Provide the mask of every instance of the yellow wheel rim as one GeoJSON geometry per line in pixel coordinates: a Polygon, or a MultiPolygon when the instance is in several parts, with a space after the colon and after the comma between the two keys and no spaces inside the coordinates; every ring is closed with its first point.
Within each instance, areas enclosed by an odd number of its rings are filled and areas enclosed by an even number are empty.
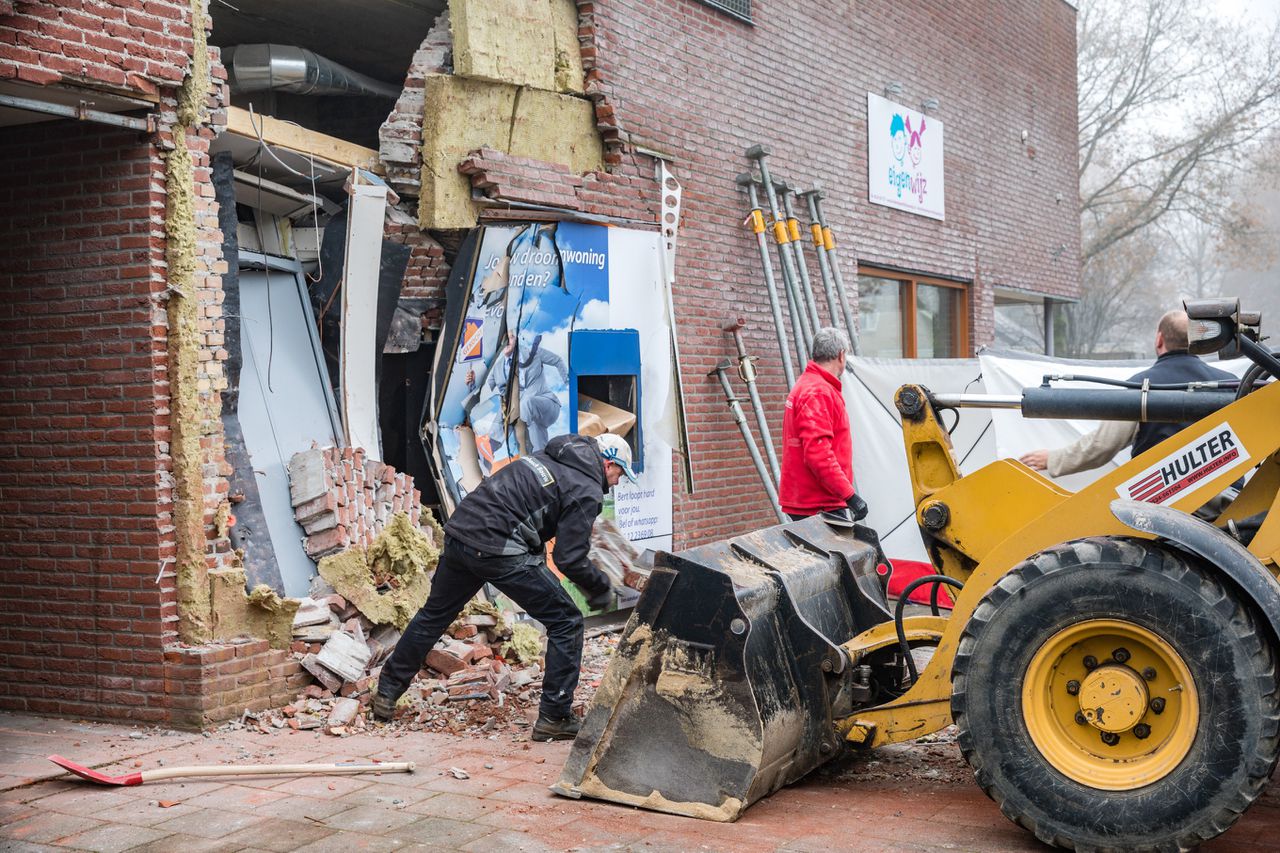
{"type": "Polygon", "coordinates": [[[1106,790],[1130,790],[1156,782],[1172,771],[1186,757],[1195,739],[1199,721],[1198,695],[1190,671],[1181,656],[1162,638],[1146,628],[1122,620],[1096,619],[1080,622],[1058,632],[1038,650],[1027,668],[1021,691],[1023,718],[1033,742],[1047,761],[1068,778],[1090,787],[1106,790]]]}

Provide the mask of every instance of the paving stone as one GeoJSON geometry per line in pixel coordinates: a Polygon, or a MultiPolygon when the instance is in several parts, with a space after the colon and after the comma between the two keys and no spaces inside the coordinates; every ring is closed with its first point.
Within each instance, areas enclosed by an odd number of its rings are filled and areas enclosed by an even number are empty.
{"type": "Polygon", "coordinates": [[[155,826],[172,833],[182,833],[209,838],[220,838],[262,821],[262,817],[244,813],[238,813],[207,808],[197,808],[155,826]]]}
{"type": "Polygon", "coordinates": [[[351,806],[367,805],[390,809],[403,809],[410,805],[436,795],[433,791],[427,790],[378,782],[344,796],[341,801],[351,806]]]}
{"type": "Polygon", "coordinates": [[[86,784],[77,790],[66,791],[28,801],[28,804],[43,812],[54,812],[95,818],[100,811],[130,803],[133,798],[127,795],[104,787],[86,784]]]}
{"type": "Polygon", "coordinates": [[[364,851],[368,853],[385,853],[404,849],[405,843],[398,840],[379,836],[370,836],[353,832],[339,832],[296,849],[293,853],[351,853],[351,851],[364,851]]]}
{"type": "Polygon", "coordinates": [[[300,796],[287,796],[279,800],[263,805],[255,807],[254,814],[266,817],[277,817],[308,822],[323,822],[333,815],[351,808],[351,804],[339,799],[324,799],[300,796]]]}
{"type": "Polygon", "coordinates": [[[270,818],[234,833],[222,839],[228,848],[245,853],[237,846],[242,844],[263,850],[285,853],[332,836],[335,832],[329,826],[304,819],[290,820],[279,818],[270,818]]]}
{"type": "Polygon", "coordinates": [[[188,853],[222,853],[228,849],[222,838],[212,838],[202,837],[180,833],[172,833],[164,836],[148,843],[132,849],[128,853],[188,853]]]}
{"type": "Polygon", "coordinates": [[[370,782],[352,777],[336,776],[308,776],[290,779],[275,786],[274,790],[280,791],[292,796],[308,796],[329,799],[339,798],[351,792],[368,786],[370,782]]]}
{"type": "Polygon", "coordinates": [[[429,843],[456,849],[464,845],[494,833],[493,828],[485,825],[443,818],[430,817],[421,819],[399,829],[390,836],[401,841],[429,843]]]}
{"type": "MultiPolygon", "coordinates": [[[[559,853],[560,849],[547,844],[534,832],[498,831],[466,844],[457,849],[464,851],[474,851],[474,853],[488,853],[499,850],[515,853],[559,853]]],[[[642,850],[646,853],[650,853],[650,847],[644,846],[642,850]]],[[[679,853],[688,853],[687,847],[679,853]]]]}
{"type": "Polygon", "coordinates": [[[406,807],[406,811],[425,816],[449,818],[460,820],[473,820],[486,813],[501,807],[499,803],[454,794],[442,793],[406,807]]]}
{"type": "MultiPolygon", "coordinates": [[[[278,791],[236,784],[227,786],[200,796],[195,804],[199,807],[233,812],[255,810],[259,807],[279,800],[288,798],[288,794],[278,791]]],[[[189,799],[186,804],[193,804],[189,799]]]]}
{"type": "Polygon", "coordinates": [[[421,819],[419,815],[370,805],[360,805],[334,815],[326,820],[327,825],[341,830],[381,835],[387,835],[398,829],[421,819]]]}
{"type": "Polygon", "coordinates": [[[71,815],[67,815],[54,812],[39,812],[3,828],[4,837],[17,841],[35,843],[49,843],[103,825],[102,821],[71,815]]]}
{"type": "Polygon", "coordinates": [[[130,799],[127,803],[100,811],[94,815],[98,819],[109,822],[140,826],[152,826],[174,818],[189,810],[197,807],[184,802],[167,808],[161,807],[158,800],[130,799]]]}
{"type": "Polygon", "coordinates": [[[63,846],[94,851],[94,853],[119,853],[164,837],[169,833],[145,827],[132,826],[124,824],[104,824],[93,829],[61,839],[59,843],[63,846]]]}

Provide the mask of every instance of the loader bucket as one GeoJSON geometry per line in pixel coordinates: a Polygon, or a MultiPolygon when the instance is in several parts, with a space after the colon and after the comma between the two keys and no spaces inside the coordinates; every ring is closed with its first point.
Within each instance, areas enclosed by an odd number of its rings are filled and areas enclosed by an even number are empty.
{"type": "Polygon", "coordinates": [[[554,791],[565,796],[597,798],[681,815],[732,822],[753,802],[798,779],[836,755],[839,743],[832,711],[847,700],[840,688],[849,675],[839,645],[866,629],[890,619],[878,563],[885,562],[874,533],[866,527],[834,527],[819,516],[672,554],[661,552],[593,700],[554,791]]]}

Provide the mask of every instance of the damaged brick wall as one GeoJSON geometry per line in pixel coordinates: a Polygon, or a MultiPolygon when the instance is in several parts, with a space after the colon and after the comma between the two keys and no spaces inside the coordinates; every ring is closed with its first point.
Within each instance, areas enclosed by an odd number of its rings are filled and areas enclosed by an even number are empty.
{"type": "Polygon", "coordinates": [[[189,4],[180,0],[114,0],[108,2],[54,3],[18,0],[0,22],[0,79],[9,78],[42,85],[60,82],[110,86],[135,95],[157,95],[161,86],[179,84],[190,61],[192,38],[189,4]]]}
{"type": "MultiPolygon", "coordinates": [[[[215,58],[193,97],[197,117],[180,134],[191,159],[176,171],[189,191],[175,209],[166,161],[177,146],[173,130],[183,112],[177,92],[200,38],[192,38],[191,17],[200,4],[127,2],[66,10],[49,4],[19,3],[17,13],[0,21],[0,75],[31,81],[108,85],[155,99],[160,132],[152,136],[62,120],[0,129],[0,148],[7,166],[0,178],[0,251],[8,262],[0,272],[2,351],[6,368],[0,383],[0,494],[10,510],[0,522],[0,675],[0,708],[184,724],[173,697],[188,692],[191,674],[173,669],[164,654],[219,655],[219,650],[178,648],[179,606],[174,567],[183,538],[177,521],[176,411],[182,410],[190,506],[187,544],[202,573],[238,571],[226,530],[226,467],[217,393],[225,386],[221,275],[225,269],[209,171],[208,145],[221,121],[225,74],[215,58]],[[184,303],[182,349],[190,368],[180,382],[173,374],[172,306],[184,303]]],[[[244,699],[242,682],[231,689],[200,677],[201,706],[244,699]]],[[[261,696],[284,694],[288,677],[267,654],[269,680],[251,685],[261,696]]]]}
{"type": "Polygon", "coordinates": [[[387,239],[410,247],[411,251],[402,284],[401,298],[442,300],[450,269],[442,245],[420,227],[414,209],[415,203],[402,201],[398,205],[388,206],[384,234],[387,239]]]}
{"type": "Polygon", "coordinates": [[[271,649],[266,640],[248,640],[233,644],[192,648],[175,647],[165,651],[166,674],[165,689],[171,709],[170,720],[172,725],[187,728],[203,728],[215,723],[240,717],[245,710],[256,711],[284,705],[293,700],[299,690],[311,683],[311,679],[288,650],[271,649]]]}
{"type": "Polygon", "coordinates": [[[387,181],[397,193],[417,198],[421,187],[422,149],[422,126],[424,118],[424,99],[425,77],[431,74],[447,74],[452,72],[452,44],[449,16],[447,9],[436,20],[428,34],[412,58],[401,95],[380,131],[379,156],[386,170],[387,181]]]}

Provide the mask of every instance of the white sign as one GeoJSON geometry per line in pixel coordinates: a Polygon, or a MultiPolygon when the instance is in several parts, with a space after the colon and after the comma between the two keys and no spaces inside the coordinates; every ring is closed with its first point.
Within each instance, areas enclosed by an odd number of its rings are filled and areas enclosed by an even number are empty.
{"type": "Polygon", "coordinates": [[[943,161],[944,134],[943,122],[894,103],[868,92],[868,173],[869,201],[939,220],[944,220],[945,199],[943,161]]]}

